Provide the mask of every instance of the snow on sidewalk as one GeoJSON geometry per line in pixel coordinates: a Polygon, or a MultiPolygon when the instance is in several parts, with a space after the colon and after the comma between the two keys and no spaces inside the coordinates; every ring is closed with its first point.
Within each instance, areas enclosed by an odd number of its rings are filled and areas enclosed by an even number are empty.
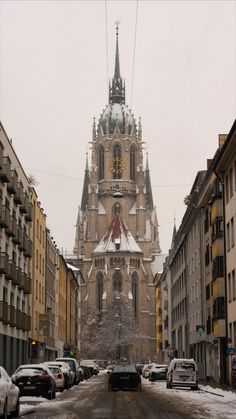
{"type": "Polygon", "coordinates": [[[198,419],[205,417],[211,418],[226,419],[236,419],[236,394],[235,392],[223,390],[219,388],[215,388],[208,385],[206,386],[200,385],[198,391],[193,391],[186,388],[180,388],[166,389],[166,382],[162,381],[157,381],[153,383],[147,380],[143,379],[141,384],[150,390],[149,391],[168,395],[168,397],[173,398],[179,397],[189,404],[193,404],[198,407],[199,412],[205,413],[206,415],[199,413],[198,419]]]}

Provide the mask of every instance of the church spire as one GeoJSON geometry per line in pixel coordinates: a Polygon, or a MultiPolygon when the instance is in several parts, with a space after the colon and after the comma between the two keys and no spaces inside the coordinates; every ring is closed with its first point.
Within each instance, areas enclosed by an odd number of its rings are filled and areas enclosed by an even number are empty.
{"type": "Polygon", "coordinates": [[[86,153],[86,165],[84,177],[84,181],[83,188],[81,204],[81,210],[84,211],[85,211],[88,203],[88,193],[89,177],[88,157],[88,153],[86,153]]]}
{"type": "Polygon", "coordinates": [[[174,226],[172,235],[171,250],[174,246],[174,244],[176,233],[177,233],[176,228],[176,220],[174,216],[174,226]]]}
{"type": "Polygon", "coordinates": [[[146,165],[145,176],[146,194],[146,199],[147,209],[150,211],[152,211],[154,208],[153,198],[152,193],[151,182],[149,169],[148,158],[148,152],[146,155],[146,165]]]}
{"type": "Polygon", "coordinates": [[[117,20],[116,25],[116,43],[115,62],[114,77],[113,77],[111,85],[109,85],[109,102],[113,104],[114,103],[119,103],[124,104],[125,102],[125,85],[123,79],[121,78],[120,71],[119,47],[119,23],[117,20]]]}

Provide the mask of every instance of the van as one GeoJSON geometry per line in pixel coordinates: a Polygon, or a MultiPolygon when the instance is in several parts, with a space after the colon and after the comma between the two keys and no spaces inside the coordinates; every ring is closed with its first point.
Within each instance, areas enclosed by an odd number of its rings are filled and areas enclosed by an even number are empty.
{"type": "Polygon", "coordinates": [[[166,388],[170,389],[175,386],[178,387],[189,387],[193,390],[198,390],[198,369],[197,364],[194,359],[190,359],[174,358],[170,362],[166,376],[166,388]]]}

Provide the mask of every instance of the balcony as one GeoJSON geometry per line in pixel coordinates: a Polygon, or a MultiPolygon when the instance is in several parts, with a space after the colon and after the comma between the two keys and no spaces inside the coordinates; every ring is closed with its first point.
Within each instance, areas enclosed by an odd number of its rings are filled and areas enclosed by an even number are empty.
{"type": "Polygon", "coordinates": [[[17,194],[18,188],[18,176],[16,171],[15,170],[11,170],[10,173],[10,180],[8,184],[7,185],[7,189],[10,194],[17,194]]]}
{"type": "Polygon", "coordinates": [[[29,198],[27,194],[25,193],[24,192],[22,205],[20,205],[20,211],[22,214],[26,214],[28,211],[28,206],[29,198]]]}
{"type": "Polygon", "coordinates": [[[31,258],[33,253],[33,244],[31,240],[29,239],[27,239],[26,243],[26,247],[24,253],[25,257],[31,258]]]}
{"type": "Polygon", "coordinates": [[[8,266],[9,262],[9,257],[7,253],[5,252],[0,252],[0,274],[6,274],[4,275],[8,274],[8,270],[9,270],[8,266]]]}
{"type": "Polygon", "coordinates": [[[26,214],[25,215],[25,220],[29,222],[32,222],[33,218],[33,206],[31,202],[28,202],[28,209],[26,214]]]}
{"type": "Polygon", "coordinates": [[[24,200],[24,197],[23,186],[21,182],[18,182],[18,184],[17,188],[18,188],[17,192],[14,196],[14,200],[16,204],[22,205],[24,200]]]}
{"type": "Polygon", "coordinates": [[[10,237],[12,237],[17,235],[17,222],[16,217],[12,216],[10,216],[10,225],[7,229],[6,227],[6,234],[10,237]]]}
{"type": "Polygon", "coordinates": [[[6,324],[8,324],[9,323],[8,318],[9,318],[8,315],[8,306],[7,302],[3,301],[0,301],[0,321],[1,321],[6,324]]]}
{"type": "Polygon", "coordinates": [[[17,275],[19,275],[19,279],[18,288],[22,290],[24,290],[25,286],[25,280],[27,277],[25,273],[21,271],[19,272],[22,272],[17,275]]]}
{"type": "Polygon", "coordinates": [[[22,312],[22,329],[25,331],[30,331],[31,329],[31,316],[27,315],[26,313],[22,312]]]}
{"type": "Polygon", "coordinates": [[[18,265],[16,268],[16,283],[21,290],[22,288],[21,289],[22,284],[22,270],[18,265]]]}
{"type": "Polygon", "coordinates": [[[31,278],[25,274],[24,283],[24,287],[23,292],[26,294],[31,294],[31,278]]]}
{"type": "Polygon", "coordinates": [[[10,210],[6,205],[2,205],[1,207],[0,218],[0,227],[2,228],[6,228],[6,229],[10,228],[11,220],[10,214],[10,210]]]}
{"type": "Polygon", "coordinates": [[[213,280],[217,278],[225,276],[224,275],[224,257],[222,256],[217,256],[213,261],[212,274],[212,278],[213,280]]]}
{"type": "Polygon", "coordinates": [[[17,225],[16,228],[16,235],[12,237],[12,242],[15,244],[20,244],[22,239],[23,232],[22,231],[22,227],[19,225],[17,225]]]}
{"type": "Polygon", "coordinates": [[[2,169],[3,161],[3,152],[4,148],[1,142],[0,143],[0,169],[2,169]]]}
{"type": "Polygon", "coordinates": [[[21,225],[18,225],[18,238],[19,242],[18,245],[19,249],[23,251],[24,249],[25,251],[25,249],[23,241],[23,229],[21,225]]]}
{"type": "Polygon", "coordinates": [[[16,311],[14,306],[9,305],[8,308],[9,312],[8,313],[9,323],[11,327],[15,327],[16,325],[16,311]]]}
{"type": "Polygon", "coordinates": [[[8,156],[4,156],[3,158],[3,162],[2,166],[0,170],[0,179],[3,183],[7,183],[10,182],[11,176],[11,162],[8,156]]]}
{"type": "Polygon", "coordinates": [[[10,260],[8,260],[8,264],[7,273],[5,274],[6,278],[13,281],[13,284],[15,280],[16,282],[16,265],[14,261],[10,260]]]}
{"type": "Polygon", "coordinates": [[[21,310],[17,309],[16,310],[16,327],[17,329],[21,329],[22,327],[22,314],[23,314],[21,310]]]}

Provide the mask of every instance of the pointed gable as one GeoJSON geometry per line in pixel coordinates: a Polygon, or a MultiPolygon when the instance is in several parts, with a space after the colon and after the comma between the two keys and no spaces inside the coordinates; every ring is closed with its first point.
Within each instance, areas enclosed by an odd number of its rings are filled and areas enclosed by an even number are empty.
{"type": "Polygon", "coordinates": [[[95,254],[99,253],[112,252],[116,252],[118,251],[123,252],[142,253],[142,251],[136,242],[134,238],[128,229],[122,218],[119,213],[115,215],[112,221],[105,234],[98,245],[95,249],[93,253],[95,254]]]}

